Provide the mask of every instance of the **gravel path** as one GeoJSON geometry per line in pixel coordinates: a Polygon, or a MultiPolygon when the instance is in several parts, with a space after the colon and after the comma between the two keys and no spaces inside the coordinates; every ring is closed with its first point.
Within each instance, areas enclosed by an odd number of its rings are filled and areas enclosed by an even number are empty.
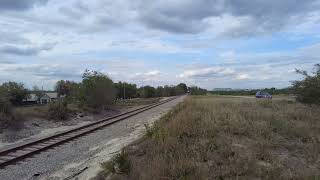
{"type": "Polygon", "coordinates": [[[89,179],[95,176],[100,169],[100,163],[108,160],[123,147],[143,136],[145,131],[144,124],[148,123],[149,124],[160,118],[165,113],[178,103],[182,101],[186,97],[181,97],[177,99],[127,119],[88,135],[46,151],[24,160],[24,161],[17,164],[7,166],[3,169],[0,169],[0,179],[13,180],[48,179],[52,180],[69,179],[89,179]]]}

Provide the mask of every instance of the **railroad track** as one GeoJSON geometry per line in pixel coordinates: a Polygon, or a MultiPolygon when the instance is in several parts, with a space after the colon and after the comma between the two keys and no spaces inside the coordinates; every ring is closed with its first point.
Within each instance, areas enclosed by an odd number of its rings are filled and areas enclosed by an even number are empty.
{"type": "Polygon", "coordinates": [[[117,122],[128,118],[148,110],[178,98],[179,97],[174,97],[169,99],[139,108],[117,115],[99,120],[95,122],[73,129],[63,132],[44,138],[23,144],[10,148],[0,151],[0,169],[12,163],[20,161],[35,154],[36,154],[48,149],[70,141],[95,131],[112,124],[117,122]]]}

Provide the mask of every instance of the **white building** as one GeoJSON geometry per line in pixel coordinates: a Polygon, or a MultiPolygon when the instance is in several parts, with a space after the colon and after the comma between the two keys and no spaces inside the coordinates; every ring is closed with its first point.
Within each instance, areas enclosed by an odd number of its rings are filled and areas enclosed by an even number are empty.
{"type": "MultiPolygon", "coordinates": [[[[29,96],[26,100],[24,100],[25,103],[32,104],[47,104],[51,102],[57,101],[59,97],[58,98],[58,93],[56,92],[47,92],[41,97],[39,98],[35,95],[37,94],[31,93],[29,96]]],[[[61,97],[62,98],[65,96],[61,97]]]]}

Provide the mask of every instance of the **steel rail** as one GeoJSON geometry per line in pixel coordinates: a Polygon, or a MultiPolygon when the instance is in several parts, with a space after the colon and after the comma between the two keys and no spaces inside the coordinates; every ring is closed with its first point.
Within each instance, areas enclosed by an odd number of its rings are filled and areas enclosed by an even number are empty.
{"type": "Polygon", "coordinates": [[[69,130],[36,140],[22,144],[18,145],[15,147],[8,148],[0,151],[0,169],[12,163],[17,162],[38,153],[61,144],[68,142],[76,138],[83,136],[107,126],[141,113],[148,110],[156,107],[171,101],[178,98],[178,96],[166,100],[148,105],[117,115],[102,119],[98,120],[98,121],[69,130]]]}

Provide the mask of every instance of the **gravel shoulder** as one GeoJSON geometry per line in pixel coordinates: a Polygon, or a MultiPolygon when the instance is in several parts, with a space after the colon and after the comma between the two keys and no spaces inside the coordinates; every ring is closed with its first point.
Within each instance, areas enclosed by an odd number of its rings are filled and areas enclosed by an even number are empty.
{"type": "Polygon", "coordinates": [[[0,150],[4,149],[24,143],[38,139],[50,136],[55,134],[61,132],[81,126],[85,125],[89,123],[100,119],[118,114],[122,112],[127,111],[127,109],[109,109],[111,110],[106,110],[98,114],[81,113],[76,115],[68,120],[62,121],[51,120],[40,118],[29,118],[25,120],[20,120],[10,127],[5,128],[1,129],[0,138],[0,150]]]}
{"type": "Polygon", "coordinates": [[[69,179],[89,179],[97,174],[100,170],[100,163],[108,160],[116,153],[120,151],[123,147],[142,137],[145,132],[144,124],[151,124],[177,104],[183,100],[184,96],[177,99],[137,115],[120,122],[114,124],[98,131],[62,145],[48,150],[17,164],[10,165],[0,170],[0,179],[14,180],[35,179],[48,179],[52,180],[69,179]]]}

